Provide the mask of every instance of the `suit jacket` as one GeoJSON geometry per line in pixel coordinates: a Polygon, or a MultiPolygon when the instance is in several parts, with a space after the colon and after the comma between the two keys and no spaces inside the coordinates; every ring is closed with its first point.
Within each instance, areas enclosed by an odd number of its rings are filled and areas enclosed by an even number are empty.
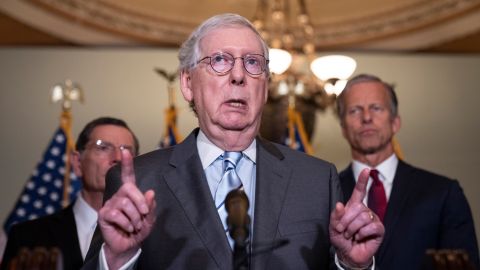
{"type": "MultiPolygon", "coordinates": [[[[331,210],[337,201],[341,200],[341,192],[335,167],[331,164],[297,151],[257,138],[257,152],[256,193],[253,236],[253,254],[250,269],[328,269],[333,262],[328,229],[331,210]],[[271,245],[282,239],[289,239],[289,244],[272,250],[271,245]]],[[[142,192],[153,188],[157,205],[157,219],[150,235],[142,244],[142,252],[137,263],[137,269],[232,269],[232,252],[211,195],[197,149],[196,142],[197,129],[181,143],[173,147],[154,151],[136,158],[134,162],[137,184],[142,192]]],[[[98,253],[102,240],[98,233],[92,241],[84,269],[95,269],[98,263],[98,253]]],[[[105,199],[109,199],[121,184],[119,168],[115,167],[108,172],[105,199]]]]}
{"type": "Polygon", "coordinates": [[[45,247],[47,248],[56,247],[60,249],[62,253],[63,263],[65,270],[71,270],[80,269],[83,263],[83,259],[81,253],[73,211],[73,203],[66,208],[56,213],[33,220],[20,223],[11,227],[8,235],[8,239],[1,267],[2,270],[7,269],[9,263],[22,247],[34,248],[35,247],[45,247]]]}
{"type": "MultiPolygon", "coordinates": [[[[376,269],[385,270],[407,269],[411,270],[422,269],[425,259],[425,253],[427,249],[465,249],[469,254],[471,260],[479,267],[479,254],[472,215],[468,203],[458,182],[412,166],[400,160],[394,176],[393,185],[384,220],[385,232],[384,240],[376,254],[376,269]]],[[[340,180],[345,199],[350,198],[355,184],[353,172],[351,166],[340,173],[340,180]]]]}

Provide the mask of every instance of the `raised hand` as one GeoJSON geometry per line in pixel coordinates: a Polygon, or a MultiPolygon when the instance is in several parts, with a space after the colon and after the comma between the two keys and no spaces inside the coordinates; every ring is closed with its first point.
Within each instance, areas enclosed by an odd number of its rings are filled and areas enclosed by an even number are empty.
{"type": "Polygon", "coordinates": [[[335,208],[331,213],[329,230],[331,242],[336,249],[337,255],[341,261],[351,267],[364,268],[369,266],[375,253],[379,247],[382,241],[384,233],[384,227],[379,218],[367,207],[363,204],[363,200],[366,194],[366,189],[369,176],[369,169],[364,169],[360,175],[350,199],[344,206],[342,203],[337,203],[335,208]]]}
{"type": "Polygon", "coordinates": [[[98,222],[105,242],[104,250],[108,265],[110,269],[117,269],[124,264],[137,253],[143,240],[149,235],[156,218],[155,210],[156,206],[153,189],[143,193],[136,187],[136,180],[133,167],[133,159],[129,150],[122,150],[121,177],[123,184],[119,189],[104,205],[100,210],[98,222]]]}

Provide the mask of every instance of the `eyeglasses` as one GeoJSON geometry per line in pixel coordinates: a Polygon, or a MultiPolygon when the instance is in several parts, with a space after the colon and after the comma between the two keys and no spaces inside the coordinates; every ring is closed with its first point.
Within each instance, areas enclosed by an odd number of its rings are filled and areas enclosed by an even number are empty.
{"type": "Polygon", "coordinates": [[[113,143],[99,139],[98,139],[92,144],[91,145],[94,151],[103,156],[106,156],[111,157],[115,155],[115,152],[117,148],[121,150],[125,149],[129,151],[132,155],[133,156],[135,155],[135,151],[133,146],[128,145],[124,145],[116,146],[113,143]]]}
{"type": "Polygon", "coordinates": [[[260,75],[265,71],[269,61],[263,55],[259,54],[248,54],[241,57],[235,57],[228,53],[220,52],[207,56],[198,61],[197,64],[209,58],[209,63],[213,70],[217,73],[222,75],[227,73],[233,69],[236,59],[240,58],[242,61],[244,69],[251,75],[260,75]]]}

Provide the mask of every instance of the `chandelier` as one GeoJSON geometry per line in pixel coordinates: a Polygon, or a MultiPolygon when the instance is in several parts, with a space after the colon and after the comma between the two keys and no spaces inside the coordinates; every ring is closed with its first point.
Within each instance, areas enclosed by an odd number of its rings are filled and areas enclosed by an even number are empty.
{"type": "Polygon", "coordinates": [[[263,115],[269,120],[262,121],[262,135],[274,141],[280,141],[282,129],[286,120],[286,108],[293,108],[301,114],[304,122],[306,131],[310,138],[313,131],[313,125],[315,118],[315,110],[323,111],[334,104],[336,97],[344,88],[348,79],[353,73],[356,67],[355,59],[342,55],[329,55],[317,57],[314,39],[315,30],[308,14],[305,0],[258,0],[257,6],[253,20],[254,25],[268,44],[270,48],[269,55],[270,62],[269,67],[272,74],[269,89],[269,101],[263,115]]]}
{"type": "Polygon", "coordinates": [[[314,29],[307,11],[305,0],[259,0],[253,23],[262,36],[268,42],[270,49],[269,56],[270,62],[269,67],[273,74],[272,79],[273,96],[293,94],[307,98],[314,98],[318,108],[323,110],[334,102],[334,97],[342,91],[348,79],[356,68],[356,62],[352,58],[342,55],[330,55],[317,57],[315,49],[314,36],[314,29]]]}

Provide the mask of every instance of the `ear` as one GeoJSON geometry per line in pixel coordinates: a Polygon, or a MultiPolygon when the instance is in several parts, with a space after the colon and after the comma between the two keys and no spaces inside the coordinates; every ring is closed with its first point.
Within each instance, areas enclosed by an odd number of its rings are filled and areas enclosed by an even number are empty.
{"type": "Polygon", "coordinates": [[[399,130],[401,127],[401,120],[400,116],[397,115],[396,118],[395,116],[392,122],[392,129],[394,134],[396,134],[399,130]]]}
{"type": "Polygon", "coordinates": [[[180,86],[182,94],[184,98],[187,102],[191,102],[193,99],[193,92],[191,86],[191,71],[187,71],[183,70],[180,74],[180,86]]]}
{"type": "Polygon", "coordinates": [[[81,163],[80,158],[81,160],[81,154],[77,151],[72,151],[70,155],[70,163],[74,172],[76,176],[81,177],[82,177],[81,163]]]}

